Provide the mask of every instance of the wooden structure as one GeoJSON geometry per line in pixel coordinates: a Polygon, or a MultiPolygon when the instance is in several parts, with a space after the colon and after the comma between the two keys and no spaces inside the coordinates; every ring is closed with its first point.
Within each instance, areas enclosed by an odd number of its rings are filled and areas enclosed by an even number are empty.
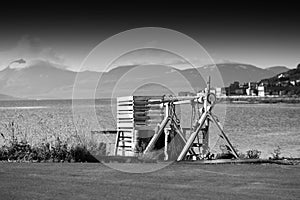
{"type": "Polygon", "coordinates": [[[179,161],[189,159],[203,159],[209,157],[209,129],[210,123],[214,122],[220,131],[219,135],[227,144],[229,150],[236,159],[238,155],[224,132],[220,123],[215,115],[213,115],[212,110],[216,101],[216,96],[210,92],[210,80],[208,80],[207,87],[204,94],[192,97],[138,96],[120,97],[117,101],[117,134],[115,146],[115,155],[132,156],[138,156],[141,154],[145,155],[155,151],[163,155],[163,160],[175,160],[179,161]],[[182,128],[176,114],[176,105],[189,104],[192,106],[193,125],[189,128],[182,128]],[[186,131],[191,132],[187,138],[186,131]]]}
{"type": "Polygon", "coordinates": [[[130,96],[126,97],[119,97],[117,100],[117,135],[115,145],[115,155],[132,156],[136,156],[143,152],[143,142],[147,142],[153,135],[154,131],[157,126],[162,120],[164,116],[164,109],[162,105],[158,104],[153,104],[150,102],[158,102],[162,101],[163,96],[130,96]]]}

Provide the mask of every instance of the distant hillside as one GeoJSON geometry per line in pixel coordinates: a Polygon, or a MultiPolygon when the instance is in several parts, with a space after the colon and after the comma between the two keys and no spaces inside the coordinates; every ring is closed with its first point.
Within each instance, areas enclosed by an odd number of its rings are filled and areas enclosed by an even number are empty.
{"type": "Polygon", "coordinates": [[[13,96],[19,96],[31,98],[31,97],[38,98],[42,98],[46,92],[46,97],[48,98],[52,96],[49,92],[55,88],[58,88],[73,84],[76,74],[77,73],[66,70],[58,68],[53,64],[48,62],[40,61],[29,66],[21,69],[17,69],[7,68],[0,72],[0,93],[7,94],[13,96]]]}
{"type": "MultiPolygon", "coordinates": [[[[209,75],[212,77],[218,77],[212,80],[213,84],[219,87],[225,86],[229,85],[235,81],[239,81],[241,83],[259,81],[263,79],[271,77],[278,73],[273,71],[284,70],[286,68],[269,68],[265,69],[259,68],[253,65],[248,64],[236,63],[221,63],[214,65],[206,65],[202,67],[195,69],[187,69],[182,71],[183,75],[189,80],[193,83],[197,83],[200,79],[202,83],[200,86],[202,87],[205,86],[205,81],[202,79],[206,79],[209,75]],[[217,75],[221,75],[222,83],[217,75]],[[199,70],[200,74],[196,71],[199,70]]],[[[193,86],[196,87],[196,85],[193,86]]]]}
{"type": "Polygon", "coordinates": [[[277,74],[288,71],[289,69],[290,71],[290,69],[284,66],[274,66],[272,67],[266,68],[266,70],[271,71],[275,74],[277,74]]]}
{"type": "Polygon", "coordinates": [[[21,98],[13,97],[8,95],[0,94],[0,101],[3,100],[18,100],[21,98]]]}
{"type": "Polygon", "coordinates": [[[279,85],[283,85],[287,86],[289,85],[294,86],[299,84],[300,87],[300,67],[299,65],[296,69],[292,69],[285,72],[280,73],[270,78],[261,80],[261,82],[265,84],[279,86],[279,85]]]}
{"type": "Polygon", "coordinates": [[[242,83],[253,81],[258,81],[262,79],[271,77],[277,74],[277,72],[273,72],[272,68],[263,69],[250,64],[230,63],[226,63],[222,64],[217,64],[219,70],[222,75],[225,85],[228,85],[234,81],[232,80],[236,80],[242,83]]]}
{"type": "Polygon", "coordinates": [[[18,96],[24,98],[36,98],[40,99],[59,98],[91,98],[95,97],[100,98],[125,95],[129,95],[135,92],[139,94],[152,94],[171,93],[176,94],[180,91],[202,90],[206,85],[205,83],[208,76],[212,76],[212,86],[218,87],[227,86],[234,81],[238,81],[242,83],[252,81],[259,81],[266,78],[273,77],[280,72],[284,71],[288,68],[282,67],[274,67],[263,69],[250,64],[234,63],[223,63],[215,65],[206,65],[196,69],[194,68],[180,70],[170,66],[154,65],[141,65],[119,66],[107,72],[84,71],[79,73],[67,70],[65,68],[49,62],[39,61],[19,69],[6,68],[0,72],[0,93],[12,96],[18,96]]]}

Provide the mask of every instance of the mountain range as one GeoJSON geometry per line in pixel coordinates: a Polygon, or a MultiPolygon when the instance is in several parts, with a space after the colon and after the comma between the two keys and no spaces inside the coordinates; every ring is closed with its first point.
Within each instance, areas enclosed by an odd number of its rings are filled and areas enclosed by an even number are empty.
{"type": "Polygon", "coordinates": [[[252,81],[259,81],[276,75],[283,72],[288,71],[288,68],[283,66],[277,66],[264,69],[249,64],[235,63],[224,63],[213,65],[207,65],[200,67],[181,70],[169,66],[155,65],[141,65],[119,66],[107,72],[98,72],[90,71],[76,72],[61,68],[57,65],[46,61],[39,61],[22,68],[6,68],[0,72],[0,93],[11,97],[39,99],[69,99],[73,97],[78,98],[102,98],[135,94],[147,94],[158,95],[171,93],[176,94],[180,91],[186,91],[203,89],[208,76],[212,76],[212,86],[218,87],[227,86],[234,81],[238,81],[242,83],[252,81]]]}

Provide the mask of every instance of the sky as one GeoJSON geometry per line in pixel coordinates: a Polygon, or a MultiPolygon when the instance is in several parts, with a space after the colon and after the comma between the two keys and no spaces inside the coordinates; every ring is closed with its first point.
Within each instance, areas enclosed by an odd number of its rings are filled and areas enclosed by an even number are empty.
{"type": "MultiPolygon", "coordinates": [[[[97,3],[90,1],[75,2],[44,1],[31,1],[22,3],[15,1],[1,5],[0,16],[0,69],[7,67],[13,60],[23,59],[27,61],[42,59],[61,65],[61,67],[73,70],[78,70],[83,61],[98,44],[121,32],[140,27],[160,27],[177,31],[190,37],[200,44],[215,62],[238,62],[252,64],[262,68],[280,65],[295,68],[300,62],[300,21],[299,6],[290,2],[286,3],[231,3],[194,4],[185,2],[175,2],[161,3],[153,1],[148,1],[141,3],[97,3]]],[[[118,47],[126,44],[121,42],[107,49],[112,55],[118,47]]],[[[183,45],[172,35],[167,40],[178,46],[183,45]]],[[[163,60],[164,56],[159,57],[155,52],[148,57],[159,59],[163,60]]],[[[139,37],[134,36],[130,43],[139,43],[134,39],[139,37]]],[[[186,52],[193,52],[186,44],[186,52]]],[[[142,37],[151,37],[152,34],[146,34],[142,37]]],[[[123,64],[130,64],[127,59],[123,64]]],[[[99,71],[104,70],[100,66],[99,71]]],[[[95,66],[87,66],[92,68],[95,66]]]]}

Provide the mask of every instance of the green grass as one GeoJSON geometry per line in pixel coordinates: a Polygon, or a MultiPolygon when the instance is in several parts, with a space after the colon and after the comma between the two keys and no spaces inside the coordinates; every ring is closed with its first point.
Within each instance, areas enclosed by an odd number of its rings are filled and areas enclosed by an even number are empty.
{"type": "MultiPolygon", "coordinates": [[[[300,166],[286,166],[270,164],[264,165],[207,165],[173,164],[161,170],[150,173],[140,174],[136,174],[120,172],[109,168],[101,164],[88,163],[0,163],[0,189],[1,199],[99,199],[191,199],[300,199],[300,166]]],[[[133,168],[139,166],[139,164],[118,164],[133,168]]],[[[151,168],[153,164],[144,164],[151,168]]]]}

